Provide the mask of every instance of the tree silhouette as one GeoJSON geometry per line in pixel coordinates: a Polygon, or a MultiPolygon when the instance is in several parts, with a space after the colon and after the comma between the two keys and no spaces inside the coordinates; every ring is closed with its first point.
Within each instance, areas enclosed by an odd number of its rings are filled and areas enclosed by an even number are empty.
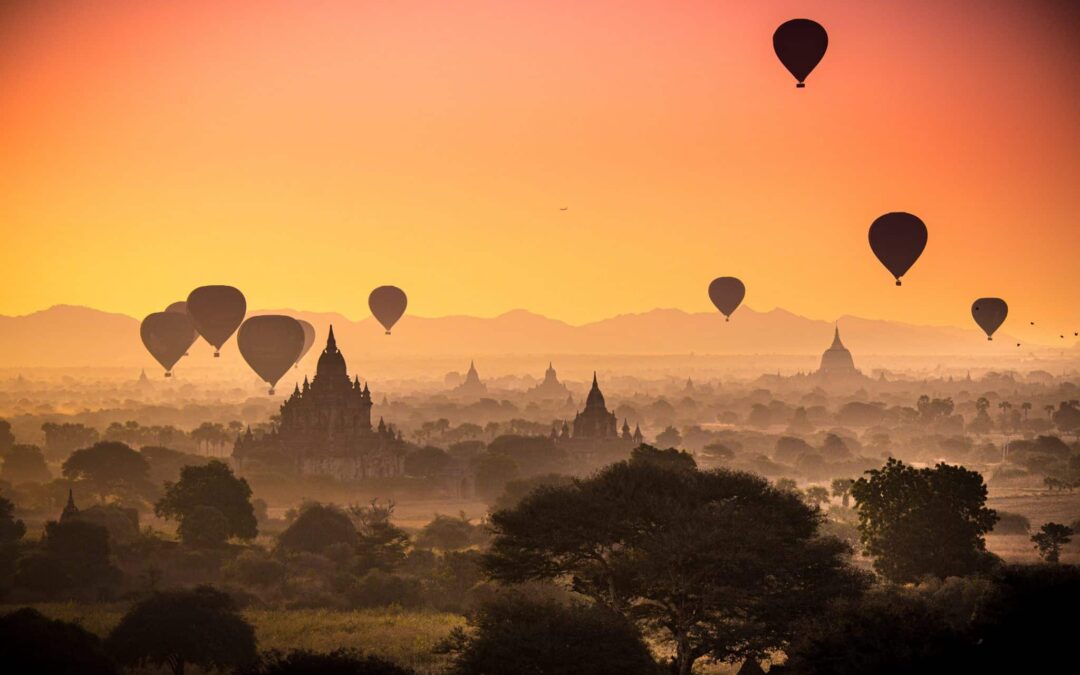
{"type": "Polygon", "coordinates": [[[342,544],[352,548],[356,546],[358,541],[356,529],[348,515],[336,507],[317,503],[306,504],[297,517],[278,538],[278,546],[283,552],[294,553],[304,552],[313,553],[322,553],[331,546],[342,544]]]}
{"type": "Polygon", "coordinates": [[[207,586],[192,589],[157,592],[133,606],[106,639],[106,649],[121,664],[129,667],[151,665],[168,667],[175,675],[183,675],[188,663],[204,670],[243,667],[255,663],[256,645],[254,629],[241,617],[233,600],[226,594],[207,586]]]}
{"type": "Polygon", "coordinates": [[[857,590],[861,577],[844,564],[848,548],[836,539],[818,537],[818,515],[796,495],[775,489],[762,478],[739,472],[664,467],[650,462],[622,462],[607,467],[590,479],[533,492],[514,509],[492,513],[491,524],[495,537],[484,563],[490,577],[505,582],[548,580],[562,583],[662,635],[675,652],[674,671],[686,675],[701,656],[730,662],[759,655],[784,645],[796,621],[830,598],[857,590]]]}
{"type": "Polygon", "coordinates": [[[1059,523],[1050,522],[1043,525],[1038,533],[1032,535],[1031,539],[1042,558],[1048,563],[1059,563],[1061,548],[1071,541],[1071,537],[1074,533],[1070,527],[1059,523]]]}
{"type": "Polygon", "coordinates": [[[832,496],[841,498],[843,507],[848,509],[850,502],[850,495],[854,480],[849,478],[837,478],[832,481],[831,486],[832,496]]]}
{"type": "Polygon", "coordinates": [[[155,513],[161,517],[183,521],[199,507],[211,507],[218,510],[226,519],[228,536],[243,539],[253,539],[257,533],[257,523],[251,501],[251,490],[245,479],[236,477],[228,466],[222,462],[214,460],[200,466],[187,466],[182,469],[179,481],[165,484],[165,494],[155,505],[155,513]]]}
{"type": "Polygon", "coordinates": [[[125,444],[114,441],[101,441],[88,448],[75,451],[62,465],[62,472],[65,478],[86,484],[92,491],[97,493],[103,503],[111,495],[128,497],[145,490],[148,486],[149,465],[142,455],[125,444]]]}
{"type": "Polygon", "coordinates": [[[891,457],[883,468],[869,471],[852,485],[851,491],[856,503],[862,544],[868,554],[875,557],[874,568],[888,579],[899,582],[913,581],[925,575],[945,576],[971,574],[987,562],[984,534],[992,529],[998,517],[993,510],[985,508],[987,490],[981,474],[961,467],[939,464],[933,468],[917,469],[891,457]]]}
{"type": "Polygon", "coordinates": [[[23,608],[0,617],[0,662],[6,672],[42,675],[113,675],[118,672],[116,666],[105,652],[99,638],[77,624],[46,618],[35,609],[23,608]]]}
{"type": "Polygon", "coordinates": [[[4,455],[2,465],[0,469],[0,478],[16,485],[26,483],[47,483],[53,478],[47,466],[43,453],[37,446],[31,445],[16,444],[4,455]]]}

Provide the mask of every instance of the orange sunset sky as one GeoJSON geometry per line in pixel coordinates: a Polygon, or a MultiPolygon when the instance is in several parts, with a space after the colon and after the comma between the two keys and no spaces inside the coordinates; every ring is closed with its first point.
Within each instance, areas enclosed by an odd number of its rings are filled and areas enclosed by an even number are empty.
{"type": "Polygon", "coordinates": [[[519,307],[576,323],[658,307],[711,310],[705,287],[715,275],[740,276],[753,309],[783,308],[821,320],[848,314],[921,323],[971,325],[969,306],[976,296],[1002,296],[1011,304],[1010,322],[1036,320],[1049,331],[1080,329],[1080,53],[1077,3],[1066,0],[929,0],[886,2],[623,0],[242,1],[6,0],[0,8],[0,314],[25,314],[60,302],[143,316],[207,283],[233,283],[246,293],[250,307],[334,310],[361,319],[371,287],[392,282],[409,292],[411,314],[492,316],[519,307]],[[875,217],[896,209],[918,214],[930,229],[928,248],[899,289],[868,249],[866,229],[875,217]],[[805,16],[829,30],[830,51],[800,91],[772,52],[771,32],[786,19],[805,16]]]}

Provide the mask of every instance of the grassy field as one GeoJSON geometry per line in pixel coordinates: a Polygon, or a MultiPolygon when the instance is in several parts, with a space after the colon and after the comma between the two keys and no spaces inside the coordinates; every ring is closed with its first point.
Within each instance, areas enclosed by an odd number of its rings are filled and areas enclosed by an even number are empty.
{"type": "MultiPolygon", "coordinates": [[[[388,658],[396,663],[414,668],[418,673],[431,674],[444,672],[446,658],[432,653],[432,647],[455,627],[464,624],[464,619],[458,615],[436,612],[385,610],[334,611],[313,609],[309,610],[250,610],[243,613],[255,628],[260,650],[304,648],[324,652],[340,648],[353,648],[388,658]]],[[[105,604],[83,605],[68,603],[48,603],[33,606],[48,617],[77,622],[93,633],[104,636],[117,624],[127,608],[124,604],[105,604]]],[[[0,615],[16,609],[12,606],[0,606],[0,615]]]]}
{"type": "MultiPolygon", "coordinates": [[[[1044,489],[1003,488],[991,490],[987,506],[996,510],[1021,514],[1030,520],[1032,534],[1049,521],[1068,525],[1080,518],[1080,493],[1049,493],[1044,489]]],[[[991,534],[987,536],[987,548],[1010,563],[1036,563],[1039,558],[1028,535],[999,535],[991,534]]],[[[1080,564],[1080,535],[1062,550],[1061,562],[1080,564]]]]}

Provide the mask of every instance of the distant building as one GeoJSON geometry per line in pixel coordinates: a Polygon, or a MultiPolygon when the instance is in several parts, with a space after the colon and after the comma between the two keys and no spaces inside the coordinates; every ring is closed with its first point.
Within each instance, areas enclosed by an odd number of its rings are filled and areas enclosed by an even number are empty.
{"type": "Polygon", "coordinates": [[[249,430],[235,442],[233,457],[239,470],[252,469],[262,464],[280,469],[291,469],[300,474],[327,476],[342,480],[403,475],[406,444],[395,430],[380,419],[376,428],[371,423],[372,396],[367,384],[362,387],[357,376],[350,382],[344,358],[339,350],[331,326],[326,346],[318,360],[316,373],[310,384],[305,376],[302,388],[298,386],[280,408],[280,423],[270,432],[257,438],[249,430]]]}
{"type": "Polygon", "coordinates": [[[855,367],[852,355],[848,349],[842,344],[837,326],[835,330],[833,343],[822,355],[820,368],[817,372],[818,375],[830,377],[844,377],[862,375],[855,367]]]}
{"type": "Polygon", "coordinates": [[[552,428],[552,439],[559,445],[586,462],[601,465],[624,458],[629,455],[630,450],[644,441],[640,426],[631,434],[628,421],[624,420],[621,435],[618,430],[616,415],[608,410],[595,373],[592,384],[586,400],[585,408],[577,413],[571,425],[565,422],[560,429],[552,428]]]}
{"type": "Polygon", "coordinates": [[[463,382],[452,390],[451,394],[455,396],[470,398],[478,398],[486,396],[488,392],[486,386],[480,379],[477,371],[475,367],[475,363],[471,360],[469,369],[463,382]]]}
{"type": "Polygon", "coordinates": [[[550,362],[547,371],[546,369],[544,380],[538,385],[530,389],[526,393],[526,397],[536,400],[562,400],[569,396],[569,392],[566,386],[558,380],[556,372],[550,362]]]}

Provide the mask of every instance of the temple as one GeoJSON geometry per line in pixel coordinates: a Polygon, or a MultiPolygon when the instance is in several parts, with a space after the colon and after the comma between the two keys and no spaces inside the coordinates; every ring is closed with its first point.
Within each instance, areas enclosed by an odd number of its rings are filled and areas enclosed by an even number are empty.
{"type": "Polygon", "coordinates": [[[569,394],[567,387],[563,383],[558,380],[556,372],[550,362],[545,374],[544,380],[538,385],[530,389],[526,393],[527,397],[534,400],[565,400],[569,394]]]}
{"type": "Polygon", "coordinates": [[[860,375],[859,371],[855,367],[851,352],[842,344],[837,326],[835,330],[833,343],[822,355],[820,367],[816,374],[829,377],[860,375]]]}
{"type": "Polygon", "coordinates": [[[605,399],[599,387],[595,372],[592,384],[586,400],[585,408],[576,414],[572,426],[564,421],[561,428],[552,428],[551,436],[553,441],[575,455],[587,465],[599,466],[626,458],[632,448],[642,443],[644,438],[639,426],[631,433],[628,421],[624,419],[620,434],[615,414],[607,409],[605,399]]]}
{"type": "Polygon", "coordinates": [[[486,386],[480,379],[473,360],[471,361],[469,369],[463,382],[452,390],[451,394],[462,397],[471,398],[477,398],[486,396],[488,392],[486,386]]]}
{"type": "Polygon", "coordinates": [[[338,349],[331,325],[325,349],[319,357],[316,373],[311,382],[305,377],[302,387],[297,385],[292,394],[281,406],[279,424],[268,433],[257,437],[249,430],[236,440],[233,453],[237,468],[242,471],[257,469],[260,464],[282,468],[291,468],[299,474],[327,476],[341,480],[402,475],[404,468],[405,443],[392,427],[380,420],[375,428],[371,420],[372,398],[368,385],[361,386],[358,377],[349,378],[344,357],[338,349]]]}

